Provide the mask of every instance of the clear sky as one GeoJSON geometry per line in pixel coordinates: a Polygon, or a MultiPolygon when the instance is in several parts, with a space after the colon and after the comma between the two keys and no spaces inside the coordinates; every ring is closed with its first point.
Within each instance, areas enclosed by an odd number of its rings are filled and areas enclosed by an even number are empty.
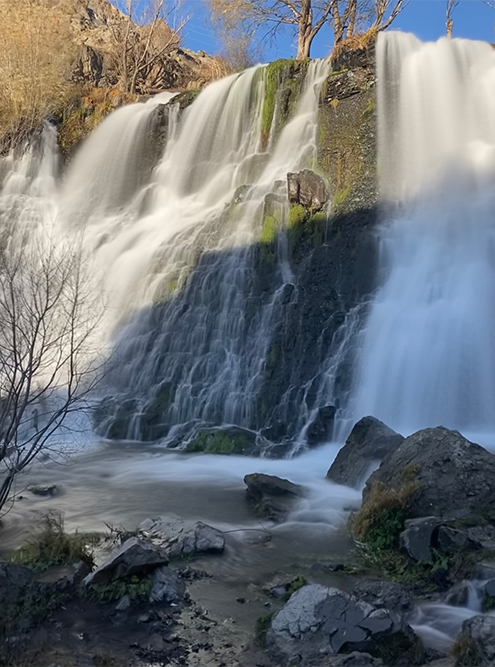
{"type": "MultiPolygon", "coordinates": [[[[394,28],[414,33],[423,40],[434,40],[445,34],[445,14],[446,0],[412,0],[393,24],[394,28]]],[[[454,13],[454,36],[495,42],[495,11],[486,6],[482,0],[461,0],[454,13]]],[[[216,53],[220,48],[205,11],[203,0],[183,0],[185,13],[191,17],[183,32],[183,43],[185,47],[195,51],[203,50],[209,53],[216,53]]],[[[291,42],[291,37],[284,33],[276,43],[266,47],[265,60],[295,56],[295,44],[291,42]]],[[[331,45],[331,35],[329,30],[322,30],[314,42],[312,57],[322,57],[328,55],[331,45]]],[[[112,0],[117,5],[120,0],[112,0]]],[[[146,0],[139,0],[145,4],[146,0]]]]}

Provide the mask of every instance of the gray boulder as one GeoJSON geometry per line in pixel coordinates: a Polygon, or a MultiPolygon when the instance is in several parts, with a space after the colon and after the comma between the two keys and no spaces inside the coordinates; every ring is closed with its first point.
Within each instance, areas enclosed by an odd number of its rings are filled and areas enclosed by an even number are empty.
{"type": "Polygon", "coordinates": [[[28,568],[14,563],[0,562],[0,634],[11,621],[15,615],[15,611],[27,589],[33,581],[33,572],[28,568]]]}
{"type": "Polygon", "coordinates": [[[399,488],[404,485],[405,473],[411,471],[416,488],[408,503],[408,509],[410,518],[434,516],[444,519],[473,519],[495,510],[495,456],[476,444],[469,442],[458,432],[439,427],[422,430],[406,438],[397,448],[386,455],[379,468],[370,477],[363,492],[363,504],[365,503],[371,488],[377,482],[383,483],[386,487],[399,488]]]}
{"type": "Polygon", "coordinates": [[[457,659],[457,664],[468,665],[471,667],[482,666],[491,666],[495,665],[495,617],[491,616],[483,616],[479,615],[465,621],[462,626],[462,630],[458,638],[454,647],[454,653],[457,659]]]}
{"type": "Polygon", "coordinates": [[[169,515],[146,519],[138,525],[138,533],[142,539],[163,551],[171,558],[177,559],[203,553],[222,553],[225,547],[225,539],[221,531],[200,521],[191,521],[183,520],[174,515],[169,515]]]}
{"type": "Polygon", "coordinates": [[[163,601],[173,603],[180,601],[184,598],[185,590],[185,584],[174,571],[167,567],[160,567],[153,572],[152,577],[152,585],[149,597],[149,602],[159,602],[163,601]]]}
{"type": "Polygon", "coordinates": [[[443,553],[453,553],[460,550],[473,550],[477,549],[482,545],[470,537],[467,531],[458,530],[447,526],[441,526],[439,529],[436,541],[436,548],[443,553]]]}
{"type": "Polygon", "coordinates": [[[325,182],[321,177],[310,170],[306,169],[298,173],[288,173],[287,178],[289,202],[294,205],[300,204],[306,208],[310,208],[314,210],[321,210],[328,201],[329,197],[325,182]]]}
{"type": "Polygon", "coordinates": [[[31,485],[27,487],[27,490],[34,495],[46,497],[53,497],[59,493],[59,487],[55,484],[48,485],[31,485]]]}
{"type": "Polygon", "coordinates": [[[355,651],[368,653],[376,657],[387,654],[389,663],[397,665],[410,665],[423,664],[424,650],[420,641],[411,628],[386,609],[379,609],[337,589],[314,584],[303,587],[292,595],[286,605],[274,616],[267,634],[267,648],[270,654],[284,665],[315,662],[320,665],[323,657],[355,651]]]}
{"type": "Polygon", "coordinates": [[[433,555],[431,549],[432,544],[434,540],[434,532],[438,529],[439,521],[434,517],[423,517],[421,518],[408,520],[405,524],[405,530],[401,532],[399,540],[401,550],[405,552],[409,557],[418,562],[423,562],[428,563],[432,562],[433,555]]]}
{"type": "Polygon", "coordinates": [[[373,417],[369,416],[361,419],[353,428],[344,445],[327,473],[327,478],[335,483],[356,488],[363,484],[372,467],[377,465],[388,453],[396,449],[404,440],[403,436],[397,433],[380,421],[373,417]]]}
{"type": "Polygon", "coordinates": [[[247,497],[256,515],[260,517],[275,521],[282,521],[288,513],[295,500],[303,494],[303,488],[285,479],[270,475],[259,473],[254,473],[245,476],[244,481],[247,487],[247,497]]]}
{"type": "Polygon", "coordinates": [[[412,611],[414,603],[412,594],[403,586],[397,583],[387,581],[371,580],[360,581],[353,589],[353,596],[378,608],[384,608],[396,613],[401,614],[412,611]]]}
{"type": "Polygon", "coordinates": [[[101,584],[105,584],[115,580],[134,575],[144,575],[159,567],[168,563],[168,557],[162,550],[150,544],[144,542],[137,537],[133,537],[124,542],[118,549],[114,551],[104,563],[93,572],[84,578],[82,584],[86,586],[101,584]]]}
{"type": "Polygon", "coordinates": [[[495,551],[495,526],[491,525],[479,526],[468,528],[465,532],[470,540],[478,544],[481,548],[492,551],[495,551]]]}

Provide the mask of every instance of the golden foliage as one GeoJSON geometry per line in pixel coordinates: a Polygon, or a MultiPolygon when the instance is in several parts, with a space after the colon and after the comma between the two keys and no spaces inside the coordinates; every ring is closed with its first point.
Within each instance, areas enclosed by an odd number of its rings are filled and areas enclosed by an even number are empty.
{"type": "Polygon", "coordinates": [[[52,110],[67,100],[71,93],[68,74],[69,67],[74,55],[74,48],[70,33],[70,18],[49,0],[0,0],[0,137],[6,137],[5,141],[21,138],[32,130],[52,110]]]}
{"type": "Polygon", "coordinates": [[[338,60],[341,55],[346,52],[363,51],[369,48],[376,40],[379,31],[375,25],[364,32],[351,34],[333,48],[331,55],[332,61],[338,60]]]}

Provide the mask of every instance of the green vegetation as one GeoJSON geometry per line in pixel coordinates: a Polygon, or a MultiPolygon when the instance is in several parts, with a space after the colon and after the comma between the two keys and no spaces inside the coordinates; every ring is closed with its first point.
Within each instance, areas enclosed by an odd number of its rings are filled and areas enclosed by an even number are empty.
{"type": "Polygon", "coordinates": [[[266,645],[267,634],[271,624],[274,614],[268,614],[260,617],[256,620],[255,627],[255,640],[263,649],[266,645]]]}
{"type": "Polygon", "coordinates": [[[493,610],[495,607],[495,597],[487,594],[485,593],[482,600],[481,608],[483,612],[487,612],[493,610]]]}
{"type": "Polygon", "coordinates": [[[252,449],[253,444],[249,436],[241,432],[217,430],[203,430],[186,446],[186,452],[193,453],[203,452],[204,453],[228,455],[249,453],[252,449]]]}
{"type": "Polygon", "coordinates": [[[26,566],[36,571],[41,571],[56,565],[69,565],[81,560],[91,566],[93,565],[93,552],[92,548],[100,539],[99,535],[92,533],[77,533],[69,534],[65,532],[63,519],[61,515],[55,512],[51,512],[43,516],[41,528],[26,545],[17,550],[12,556],[12,561],[26,566]]]}
{"type": "Polygon", "coordinates": [[[287,600],[293,594],[302,588],[307,585],[307,581],[304,576],[300,575],[294,580],[293,580],[289,586],[286,596],[287,596],[287,600]]]}
{"type": "Polygon", "coordinates": [[[278,227],[278,223],[275,217],[271,215],[266,215],[263,221],[263,226],[260,241],[265,244],[270,244],[274,242],[276,238],[278,227]]]}
{"type": "Polygon", "coordinates": [[[118,600],[127,594],[133,600],[143,600],[147,598],[151,590],[152,584],[151,575],[141,577],[133,576],[127,577],[115,580],[106,584],[96,584],[89,587],[87,594],[91,600],[102,604],[118,600]]]}
{"type": "Polygon", "coordinates": [[[269,137],[276,105],[276,95],[285,73],[294,61],[279,59],[267,65],[265,73],[266,80],[265,94],[262,113],[262,126],[261,131],[266,143],[269,137]]]}
{"type": "Polygon", "coordinates": [[[367,120],[371,117],[373,117],[376,111],[376,102],[375,98],[371,98],[368,103],[363,113],[363,120],[367,120]]]}
{"type": "Polygon", "coordinates": [[[333,198],[333,205],[334,209],[341,207],[345,202],[349,196],[351,189],[349,185],[344,188],[336,191],[333,198]]]}

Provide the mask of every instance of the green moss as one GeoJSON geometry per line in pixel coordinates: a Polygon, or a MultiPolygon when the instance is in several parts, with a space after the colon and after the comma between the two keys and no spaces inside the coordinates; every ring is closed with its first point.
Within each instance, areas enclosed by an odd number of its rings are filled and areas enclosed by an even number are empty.
{"type": "Polygon", "coordinates": [[[306,215],[306,209],[302,205],[298,204],[293,206],[289,210],[288,221],[288,225],[289,229],[293,228],[303,223],[305,219],[306,215]]]}
{"type": "Polygon", "coordinates": [[[287,592],[289,597],[296,592],[302,588],[307,585],[307,581],[304,576],[300,575],[296,578],[296,579],[292,581],[289,587],[287,592]]]}
{"type": "Polygon", "coordinates": [[[284,74],[293,61],[280,59],[270,63],[265,69],[265,93],[262,112],[262,133],[266,141],[269,136],[275,110],[276,104],[276,95],[282,81],[284,74]]]}
{"type": "Polygon", "coordinates": [[[370,99],[363,113],[363,118],[364,120],[368,120],[369,118],[373,117],[376,111],[376,102],[374,98],[373,98],[371,99],[370,99]]]}
{"type": "Polygon", "coordinates": [[[87,594],[90,600],[103,604],[116,600],[118,600],[127,594],[132,600],[143,600],[148,597],[152,587],[151,574],[144,577],[132,576],[115,580],[106,584],[96,584],[88,587],[87,594]]]}
{"type": "Polygon", "coordinates": [[[256,620],[255,627],[255,637],[256,641],[263,649],[266,645],[267,634],[271,624],[274,614],[268,614],[260,617],[256,620]]]}
{"type": "Polygon", "coordinates": [[[276,238],[277,233],[278,225],[277,221],[274,216],[266,215],[263,221],[263,225],[261,237],[261,242],[266,244],[270,244],[274,242],[276,238]]]}
{"type": "Polygon", "coordinates": [[[203,453],[230,455],[237,454],[244,454],[252,450],[253,443],[248,436],[242,433],[230,432],[219,430],[204,430],[186,446],[186,452],[193,453],[203,453]]]}
{"type": "Polygon", "coordinates": [[[92,533],[76,533],[69,534],[65,532],[63,518],[58,512],[49,512],[42,518],[41,527],[30,541],[15,552],[11,557],[12,561],[26,566],[36,571],[42,571],[57,565],[70,565],[81,560],[91,566],[93,565],[93,553],[92,548],[100,539],[99,535],[92,533]]]}
{"type": "Polygon", "coordinates": [[[335,192],[333,199],[333,206],[335,209],[341,207],[346,201],[350,194],[350,186],[346,186],[345,188],[340,189],[335,192]]]}

